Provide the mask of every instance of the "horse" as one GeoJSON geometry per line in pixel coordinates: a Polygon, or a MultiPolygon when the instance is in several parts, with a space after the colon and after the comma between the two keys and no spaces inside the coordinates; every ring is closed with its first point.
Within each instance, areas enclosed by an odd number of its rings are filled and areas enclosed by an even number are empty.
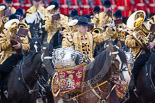
{"type": "Polygon", "coordinates": [[[153,103],[155,102],[155,98],[153,98],[155,95],[155,84],[154,86],[155,80],[155,53],[151,53],[149,58],[145,65],[143,66],[137,78],[136,83],[136,88],[132,91],[128,92],[130,93],[130,98],[127,103],[153,103]]]}
{"type": "MultiPolygon", "coordinates": [[[[120,50],[116,48],[114,48],[110,43],[109,48],[108,48],[100,53],[95,59],[93,62],[90,62],[87,68],[85,76],[85,82],[82,84],[84,85],[83,92],[80,94],[72,94],[67,97],[69,98],[61,98],[64,96],[58,96],[54,98],[56,103],[61,103],[65,102],[70,103],[76,102],[81,103],[97,103],[104,102],[109,103],[109,96],[111,92],[112,88],[110,86],[111,82],[110,82],[114,74],[118,74],[119,72],[125,68],[127,68],[126,62],[126,58],[125,53],[120,50]],[[94,88],[95,87],[97,88],[94,88]]],[[[127,71],[123,71],[126,73],[124,73],[125,79],[129,82],[128,76],[126,76],[127,71]]]]}
{"type": "Polygon", "coordinates": [[[43,64],[42,57],[42,53],[40,52],[36,52],[38,53],[32,53],[22,59],[23,60],[19,62],[17,66],[16,65],[7,77],[6,76],[7,80],[7,92],[5,95],[1,92],[1,98],[0,103],[35,103],[38,96],[38,88],[37,81],[41,74],[44,69],[42,69],[43,64]]]}

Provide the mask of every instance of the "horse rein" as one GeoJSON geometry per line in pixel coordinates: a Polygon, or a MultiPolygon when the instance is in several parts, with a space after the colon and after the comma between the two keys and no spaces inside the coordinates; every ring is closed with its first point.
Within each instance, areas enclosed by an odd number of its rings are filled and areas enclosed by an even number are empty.
{"type": "MultiPolygon", "coordinates": [[[[40,89],[36,89],[36,85],[31,89],[27,84],[25,81],[23,73],[23,65],[25,67],[24,59],[29,58],[27,57],[25,58],[23,58],[22,61],[21,60],[19,67],[18,65],[18,69],[21,71],[18,73],[21,73],[17,76],[19,76],[18,80],[22,82],[20,83],[22,83],[24,87],[24,84],[27,89],[29,94],[33,94],[31,93],[38,91],[40,89]]],[[[37,79],[33,76],[32,76],[34,79],[38,81],[38,79],[37,79]]],[[[36,74],[37,74],[36,70],[35,73],[36,74]]],[[[40,77],[39,74],[38,77],[40,77]]]]}

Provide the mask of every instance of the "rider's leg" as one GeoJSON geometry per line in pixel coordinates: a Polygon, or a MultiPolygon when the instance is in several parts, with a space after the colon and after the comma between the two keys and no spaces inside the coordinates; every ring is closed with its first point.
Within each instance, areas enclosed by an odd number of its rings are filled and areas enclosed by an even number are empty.
{"type": "Polygon", "coordinates": [[[132,73],[135,79],[136,80],[141,70],[145,64],[148,60],[149,59],[150,53],[146,54],[141,54],[137,59],[134,64],[134,69],[133,67],[132,73]]]}
{"type": "Polygon", "coordinates": [[[134,66],[132,70],[132,75],[131,80],[129,86],[129,90],[132,90],[135,85],[136,81],[137,78],[141,70],[145,64],[148,60],[150,55],[150,53],[146,53],[148,54],[141,54],[136,60],[134,64],[134,66]]]}
{"type": "Polygon", "coordinates": [[[18,61],[22,59],[22,54],[13,54],[13,55],[6,59],[0,67],[0,72],[4,72],[7,73],[11,72],[11,71],[14,65],[15,66],[18,62],[18,61]]]}
{"type": "Polygon", "coordinates": [[[0,82],[1,86],[1,90],[3,87],[3,91],[6,90],[7,90],[6,83],[7,85],[7,81],[6,78],[9,72],[10,73],[12,71],[13,67],[17,64],[19,60],[21,60],[23,56],[21,55],[23,54],[13,54],[13,55],[6,59],[0,67],[0,69],[1,77],[2,77],[0,82]]]}

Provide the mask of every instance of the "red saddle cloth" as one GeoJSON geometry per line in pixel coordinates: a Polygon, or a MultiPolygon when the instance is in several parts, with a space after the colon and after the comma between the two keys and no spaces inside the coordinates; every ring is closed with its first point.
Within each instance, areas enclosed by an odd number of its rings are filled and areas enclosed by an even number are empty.
{"type": "Polygon", "coordinates": [[[84,63],[81,64],[74,67],[69,68],[57,69],[56,68],[56,72],[52,79],[51,87],[52,89],[53,96],[55,96],[55,97],[59,95],[61,96],[65,93],[72,93],[81,92],[83,91],[83,87],[82,83],[83,83],[85,78],[85,74],[86,68],[88,64],[84,63]]]}

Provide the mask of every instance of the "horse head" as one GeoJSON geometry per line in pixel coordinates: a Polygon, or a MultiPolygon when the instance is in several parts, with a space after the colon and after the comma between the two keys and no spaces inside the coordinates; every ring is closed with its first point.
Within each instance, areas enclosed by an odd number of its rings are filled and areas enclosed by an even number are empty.
{"type": "Polygon", "coordinates": [[[109,44],[109,48],[111,52],[110,55],[111,53],[112,59],[112,67],[115,75],[116,74],[118,73],[116,72],[121,73],[122,73],[124,81],[125,80],[128,84],[130,81],[130,76],[128,72],[128,66],[127,57],[125,53],[122,49],[118,49],[120,48],[116,46],[113,46],[110,42],[109,44]]]}
{"type": "Polygon", "coordinates": [[[29,38],[30,46],[30,52],[40,52],[41,51],[42,43],[42,37],[35,36],[35,37],[31,39],[32,38],[29,38]]]}

